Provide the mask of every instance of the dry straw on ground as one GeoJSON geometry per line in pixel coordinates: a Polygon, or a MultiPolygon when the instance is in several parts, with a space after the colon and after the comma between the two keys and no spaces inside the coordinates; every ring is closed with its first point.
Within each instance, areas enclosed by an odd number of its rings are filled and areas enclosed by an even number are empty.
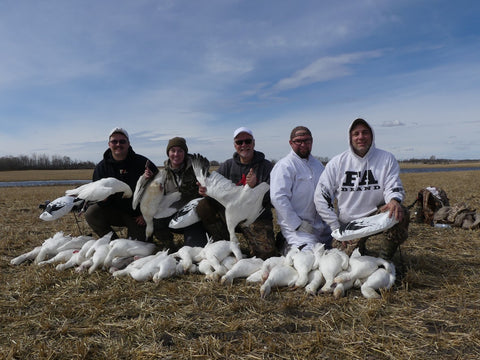
{"type": "MultiPolygon", "coordinates": [[[[44,222],[39,219],[38,203],[61,196],[67,187],[54,186],[30,188],[0,188],[0,266],[1,270],[0,293],[0,358],[13,359],[317,359],[480,359],[480,261],[478,255],[480,236],[479,230],[439,229],[417,224],[411,224],[409,239],[394,260],[400,273],[394,288],[383,294],[380,300],[366,300],[357,289],[350,291],[345,298],[335,300],[331,295],[308,296],[302,289],[274,291],[265,301],[259,297],[259,285],[246,285],[244,281],[237,281],[230,287],[205,281],[201,275],[187,275],[156,283],[150,282],[140,283],[130,279],[115,279],[105,271],[89,274],[78,274],[71,270],[59,272],[52,266],[41,267],[31,264],[12,266],[8,263],[13,257],[30,250],[59,230],[76,235],[80,232],[71,214],[55,222],[44,222]]],[[[402,174],[408,196],[407,203],[412,203],[419,188],[431,185],[443,187],[453,203],[464,201],[479,209],[478,171],[402,174]]],[[[89,231],[81,219],[80,231],[89,231]]]]}

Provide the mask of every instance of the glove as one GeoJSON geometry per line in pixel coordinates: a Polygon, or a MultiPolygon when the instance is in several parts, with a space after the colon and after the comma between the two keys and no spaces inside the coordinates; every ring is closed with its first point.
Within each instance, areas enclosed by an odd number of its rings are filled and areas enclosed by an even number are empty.
{"type": "Polygon", "coordinates": [[[306,221],[304,220],[303,219],[300,225],[296,230],[297,231],[303,232],[311,234],[314,234],[314,229],[312,225],[306,221]]]}

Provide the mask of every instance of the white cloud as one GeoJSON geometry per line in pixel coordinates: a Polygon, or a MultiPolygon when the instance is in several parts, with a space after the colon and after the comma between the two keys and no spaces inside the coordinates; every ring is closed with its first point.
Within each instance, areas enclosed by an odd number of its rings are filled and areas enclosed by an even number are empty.
{"type": "Polygon", "coordinates": [[[318,82],[322,82],[350,75],[354,72],[353,66],[347,66],[383,55],[381,51],[370,51],[368,52],[364,52],[344,54],[336,56],[323,57],[315,61],[304,68],[297,71],[291,76],[280,80],[272,87],[272,92],[279,92],[294,89],[318,82]]]}

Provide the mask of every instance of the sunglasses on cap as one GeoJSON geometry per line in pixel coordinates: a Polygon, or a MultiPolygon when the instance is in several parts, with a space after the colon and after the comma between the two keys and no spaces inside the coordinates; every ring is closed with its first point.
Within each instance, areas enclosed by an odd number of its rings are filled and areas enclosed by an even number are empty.
{"type": "Polygon", "coordinates": [[[251,144],[252,143],[252,139],[247,139],[243,140],[235,140],[235,144],[240,146],[241,145],[244,143],[247,145],[251,144]]]}
{"type": "Polygon", "coordinates": [[[122,144],[123,145],[127,143],[127,140],[123,139],[118,140],[114,139],[109,141],[111,142],[110,143],[114,145],[118,144],[122,144]]]}

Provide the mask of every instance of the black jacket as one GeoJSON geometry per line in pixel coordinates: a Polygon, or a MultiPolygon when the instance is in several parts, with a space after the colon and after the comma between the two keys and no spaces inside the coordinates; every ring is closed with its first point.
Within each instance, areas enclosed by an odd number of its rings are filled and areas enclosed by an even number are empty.
{"type": "MultiPolygon", "coordinates": [[[[114,160],[110,148],[106,150],[101,161],[95,167],[92,179],[94,181],[104,178],[113,177],[128,184],[134,193],[138,178],[144,174],[146,164],[149,160],[145,157],[135,153],[131,147],[129,147],[127,158],[122,161],[118,161],[114,160]]],[[[104,202],[99,203],[100,206],[117,206],[127,212],[132,214],[132,216],[140,215],[140,211],[132,209],[132,198],[123,199],[121,194],[115,194],[111,196],[104,202]]],[[[158,169],[153,162],[150,161],[149,167],[154,174],[158,173],[158,169]]]]}

